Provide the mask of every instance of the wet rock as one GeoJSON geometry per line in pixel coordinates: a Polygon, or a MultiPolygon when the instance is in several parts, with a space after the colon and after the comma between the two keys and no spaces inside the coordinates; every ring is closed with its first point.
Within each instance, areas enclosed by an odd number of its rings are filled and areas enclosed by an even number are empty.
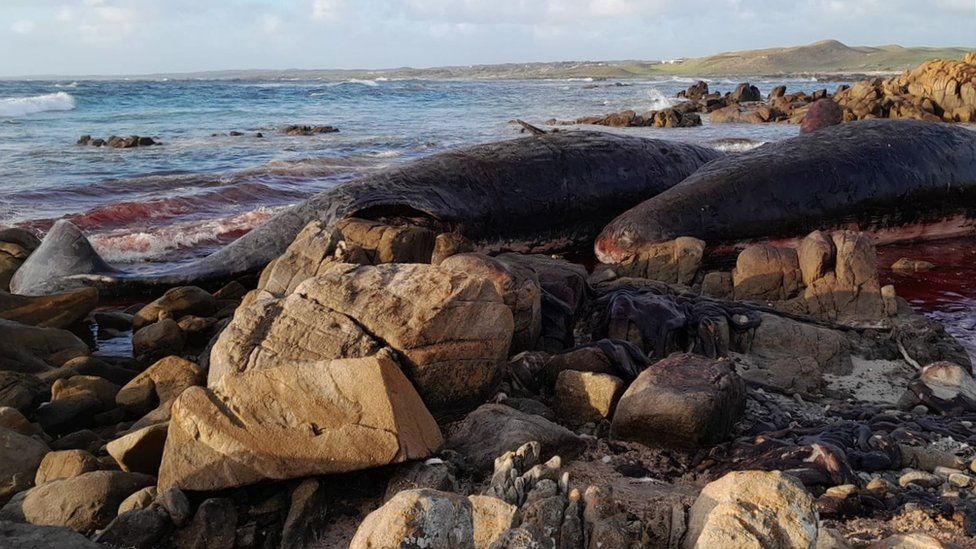
{"type": "Polygon", "coordinates": [[[619,439],[636,441],[652,447],[693,447],[718,443],[728,438],[734,425],[742,416],[745,410],[745,386],[728,361],[708,359],[692,355],[677,355],[655,363],[637,377],[618,402],[611,426],[611,437],[619,439]]]}
{"type": "Polygon", "coordinates": [[[186,336],[176,321],[168,318],[149,325],[137,331],[132,338],[133,353],[136,359],[145,362],[152,362],[167,356],[181,353],[186,342],[186,336]]]}
{"type": "Polygon", "coordinates": [[[86,533],[103,528],[116,516],[119,504],[137,490],[154,484],[155,480],[152,476],[116,471],[94,471],[70,478],[53,481],[29,490],[21,504],[26,520],[33,524],[67,527],[82,533],[86,533]]]}
{"type": "Polygon", "coordinates": [[[356,470],[426,457],[438,449],[443,442],[437,425],[394,360],[386,353],[373,358],[336,360],[327,363],[297,364],[227,376],[210,388],[189,388],[175,401],[159,475],[160,489],[176,486],[189,490],[209,490],[244,485],[267,479],[283,479],[356,470]]]}
{"type": "Polygon", "coordinates": [[[41,441],[4,428],[0,428],[0,503],[5,503],[15,494],[29,488],[33,485],[36,473],[46,453],[50,450],[45,443],[41,441]]]}
{"type": "Polygon", "coordinates": [[[506,260],[507,255],[495,258],[482,254],[455,254],[439,264],[444,268],[479,276],[491,281],[504,302],[512,311],[514,322],[514,331],[509,353],[517,353],[522,351],[535,349],[541,332],[542,310],[542,292],[537,274],[528,267],[506,260]]]}
{"type": "Polygon", "coordinates": [[[291,136],[310,136],[320,134],[335,133],[339,132],[339,129],[335,127],[327,125],[290,125],[282,128],[281,133],[291,136]]]}
{"type": "Polygon", "coordinates": [[[46,548],[69,549],[103,549],[104,546],[89,540],[84,536],[65,528],[39,526],[0,520],[0,546],[11,548],[46,548]]]}
{"type": "Polygon", "coordinates": [[[162,296],[139,310],[133,317],[133,328],[137,331],[144,327],[164,319],[171,319],[177,321],[183,317],[190,315],[202,317],[207,317],[216,312],[216,300],[211,294],[196,286],[185,286],[170,289],[162,296]]]}
{"type": "Polygon", "coordinates": [[[44,327],[62,328],[70,325],[86,317],[98,303],[98,291],[94,288],[85,288],[70,292],[43,296],[30,296],[14,295],[0,289],[0,318],[29,325],[44,327]]]}
{"type": "Polygon", "coordinates": [[[495,457],[517,449],[528,442],[537,441],[541,446],[542,455],[546,459],[555,455],[568,459],[577,456],[585,447],[584,441],[568,430],[539,416],[529,415],[500,404],[485,404],[472,412],[457,425],[454,432],[446,443],[446,447],[459,453],[465,460],[466,466],[477,472],[486,472],[491,470],[495,457]],[[486,439],[485,433],[492,433],[492,437],[486,439]]]}
{"type": "Polygon", "coordinates": [[[174,536],[174,546],[182,548],[205,549],[233,549],[234,545],[238,516],[237,510],[232,500],[225,498],[210,498],[202,502],[198,508],[190,525],[178,531],[174,536]]]}
{"type": "Polygon", "coordinates": [[[555,386],[555,409],[562,421],[570,425],[579,425],[611,418],[617,401],[625,387],[623,380],[612,375],[564,370],[558,375],[555,386]]]}
{"type": "Polygon", "coordinates": [[[115,400],[118,406],[133,413],[144,414],[157,407],[168,410],[169,405],[187,388],[204,384],[205,372],[199,365],[176,356],[169,356],[154,363],[119,390],[115,400]]]}
{"type": "Polygon", "coordinates": [[[801,285],[801,273],[796,250],[788,248],[778,248],[767,245],[753,245],[746,248],[738,255],[735,268],[732,272],[735,299],[741,300],[751,299],[780,301],[794,297],[799,292],[801,285]]]}
{"type": "Polygon", "coordinates": [[[160,542],[172,531],[172,526],[165,511],[157,506],[149,508],[130,510],[117,516],[94,538],[98,543],[110,546],[140,549],[152,549],[160,546],[160,542]]]}
{"type": "Polygon", "coordinates": [[[62,435],[94,426],[94,416],[105,409],[102,402],[98,397],[91,393],[86,392],[67,398],[51,402],[38,409],[35,413],[35,419],[49,435],[62,435]]]}
{"type": "Polygon", "coordinates": [[[620,276],[631,276],[645,278],[673,284],[691,285],[699,269],[705,248],[705,242],[695,238],[687,237],[681,237],[674,240],[647,247],[637,256],[627,263],[613,266],[620,276]]]}
{"type": "Polygon", "coordinates": [[[53,451],[44,455],[36,472],[35,479],[35,484],[39,486],[48,482],[68,478],[72,478],[93,471],[99,470],[100,465],[96,457],[87,451],[78,449],[53,451]]]}
{"type": "Polygon", "coordinates": [[[37,327],[0,319],[0,339],[6,343],[0,347],[0,360],[4,370],[16,372],[33,373],[48,371],[53,367],[60,366],[70,359],[90,355],[88,347],[85,343],[72,333],[62,329],[37,327]]]}
{"type": "Polygon", "coordinates": [[[734,103],[749,102],[756,102],[762,100],[762,95],[757,87],[748,83],[740,83],[731,94],[730,99],[734,103]]]}
{"type": "Polygon", "coordinates": [[[168,429],[168,423],[160,423],[130,432],[112,441],[106,446],[106,450],[115,460],[123,471],[127,471],[157,475],[159,470],[168,429]]]}
{"type": "Polygon", "coordinates": [[[271,367],[293,361],[308,362],[332,358],[370,356],[385,344],[393,348],[403,359],[403,369],[433,411],[466,407],[483,400],[499,381],[513,332],[512,314],[492,285],[484,279],[433,266],[416,264],[389,264],[374,266],[340,264],[301,284],[293,294],[283,299],[263,299],[241,307],[211,352],[209,379],[211,385],[228,374],[271,367]]]}
{"type": "Polygon", "coordinates": [[[843,120],[844,111],[836,102],[828,98],[820,98],[815,101],[804,114],[800,130],[800,134],[810,133],[823,128],[841,124],[843,120]]]}
{"type": "Polygon", "coordinates": [[[740,471],[730,473],[706,486],[688,513],[688,532],[682,546],[701,548],[743,546],[771,548],[815,548],[818,540],[818,517],[813,499],[799,483],[790,476],[776,472],[740,471]]]}
{"type": "Polygon", "coordinates": [[[926,261],[909,259],[910,258],[901,258],[891,265],[891,270],[898,272],[903,272],[907,273],[912,272],[924,272],[930,270],[936,266],[934,264],[926,261]]]}

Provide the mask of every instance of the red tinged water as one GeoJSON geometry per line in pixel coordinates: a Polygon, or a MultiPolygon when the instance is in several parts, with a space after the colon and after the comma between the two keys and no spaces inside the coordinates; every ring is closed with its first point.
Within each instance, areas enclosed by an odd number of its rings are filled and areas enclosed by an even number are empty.
{"type": "Polygon", "coordinates": [[[949,333],[960,341],[976,361],[976,237],[962,237],[953,239],[927,242],[892,244],[878,248],[878,258],[882,282],[893,284],[898,295],[904,298],[918,311],[941,322],[949,333]],[[892,271],[891,265],[901,258],[931,262],[935,267],[929,271],[904,273],[892,271]]]}

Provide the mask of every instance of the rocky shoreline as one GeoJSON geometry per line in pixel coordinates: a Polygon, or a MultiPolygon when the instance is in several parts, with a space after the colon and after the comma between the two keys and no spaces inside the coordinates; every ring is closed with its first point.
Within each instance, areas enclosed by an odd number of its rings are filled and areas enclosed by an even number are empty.
{"type": "MultiPolygon", "coordinates": [[[[453,226],[400,198],[310,222],[263,270],[216,284],[175,284],[120,306],[95,288],[117,269],[67,277],[92,285],[53,294],[8,291],[25,264],[38,269],[49,238],[70,238],[75,249],[88,244],[66,221],[42,240],[20,228],[0,230],[0,535],[0,547],[432,547],[510,548],[523,547],[967,547],[976,543],[976,383],[967,351],[937,323],[919,314],[880,278],[873,236],[854,230],[816,231],[732,248],[688,236],[639,245],[626,260],[601,264],[569,254],[583,227],[547,213],[566,234],[551,236],[552,256],[505,249],[484,234],[521,227],[498,227],[499,209],[486,210],[496,224],[453,226]]],[[[620,166],[619,158],[599,156],[624,145],[679,157],[660,142],[640,143],[562,131],[486,148],[494,152],[592,140],[592,148],[570,150],[620,166]]],[[[484,168],[460,152],[424,161],[446,174],[444,158],[484,168]]],[[[632,196],[614,205],[618,216],[641,200],[632,196]]],[[[905,257],[905,270],[925,269],[925,264],[905,257]]],[[[743,85],[740,98],[752,99],[759,91],[743,85]]],[[[697,173],[724,160],[703,158],[697,173]]],[[[877,122],[845,127],[874,132],[877,122]]],[[[522,189],[515,175],[498,184],[522,189]]]]}

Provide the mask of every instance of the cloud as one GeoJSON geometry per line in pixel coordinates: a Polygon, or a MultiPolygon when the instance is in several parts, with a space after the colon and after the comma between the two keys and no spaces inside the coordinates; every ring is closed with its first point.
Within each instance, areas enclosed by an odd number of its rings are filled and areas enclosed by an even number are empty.
{"type": "Polygon", "coordinates": [[[312,18],[319,21],[338,21],[340,18],[340,13],[344,5],[344,0],[313,0],[312,5],[312,18]]]}
{"type": "Polygon", "coordinates": [[[266,14],[260,17],[260,26],[263,32],[270,34],[277,34],[282,25],[282,21],[279,16],[271,14],[266,14]]]}
{"type": "Polygon", "coordinates": [[[22,35],[27,35],[32,33],[36,28],[36,24],[34,21],[26,20],[18,20],[11,24],[10,29],[14,33],[22,35]]]}

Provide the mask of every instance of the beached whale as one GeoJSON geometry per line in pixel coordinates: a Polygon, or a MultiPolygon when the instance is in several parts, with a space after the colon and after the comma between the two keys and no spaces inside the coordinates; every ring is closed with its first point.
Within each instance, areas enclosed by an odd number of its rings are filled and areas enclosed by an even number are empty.
{"type": "Polygon", "coordinates": [[[592,246],[592,240],[607,222],[626,209],[673,186],[707,162],[721,156],[720,152],[695,145],[594,132],[558,132],[469,147],[437,154],[340,185],[287,210],[226,247],[191,264],[152,274],[130,273],[114,268],[101,259],[78,229],[66,221],[58,221],[11,281],[12,292],[31,295],[47,294],[81,286],[96,286],[103,295],[123,295],[179,285],[213,283],[258,270],[282,253],[306,224],[316,219],[331,223],[347,217],[401,221],[424,224],[440,230],[460,232],[486,251],[554,252],[592,246]]]}
{"type": "Polygon", "coordinates": [[[878,244],[959,236],[976,232],[976,132],[959,126],[906,120],[870,120],[834,126],[784,141],[767,144],[742,154],[724,157],[707,165],[681,183],[620,215],[603,230],[595,244],[596,255],[604,263],[620,263],[639,254],[643,247],[682,236],[698,237],[711,246],[761,240],[795,239],[817,229],[852,228],[870,233],[878,244]]]}

